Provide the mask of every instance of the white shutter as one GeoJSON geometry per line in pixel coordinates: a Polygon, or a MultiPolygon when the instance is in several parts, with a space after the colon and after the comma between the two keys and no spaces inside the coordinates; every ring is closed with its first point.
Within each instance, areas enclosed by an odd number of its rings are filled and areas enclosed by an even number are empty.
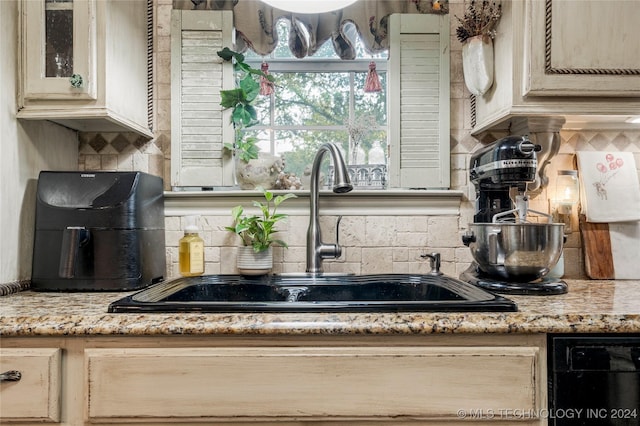
{"type": "Polygon", "coordinates": [[[227,186],[232,184],[230,168],[223,163],[231,161],[224,154],[223,143],[233,141],[233,128],[230,122],[230,111],[222,111],[219,92],[223,88],[233,87],[233,72],[231,63],[222,61],[216,52],[226,47],[232,47],[232,11],[200,11],[174,10],[172,14],[171,43],[171,103],[172,107],[171,142],[171,187],[204,187],[227,186]]]}
{"type": "Polygon", "coordinates": [[[391,16],[390,23],[389,100],[390,187],[445,189],[450,187],[450,149],[449,24],[449,15],[396,14],[391,16]]]}

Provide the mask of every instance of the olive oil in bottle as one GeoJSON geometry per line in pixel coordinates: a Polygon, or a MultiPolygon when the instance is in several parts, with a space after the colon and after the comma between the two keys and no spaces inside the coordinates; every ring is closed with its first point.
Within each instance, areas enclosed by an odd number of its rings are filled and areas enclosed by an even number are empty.
{"type": "Polygon", "coordinates": [[[196,224],[198,216],[185,216],[185,220],[184,237],[179,240],[179,267],[181,276],[197,276],[204,274],[204,241],[198,234],[198,228],[196,224]]]}

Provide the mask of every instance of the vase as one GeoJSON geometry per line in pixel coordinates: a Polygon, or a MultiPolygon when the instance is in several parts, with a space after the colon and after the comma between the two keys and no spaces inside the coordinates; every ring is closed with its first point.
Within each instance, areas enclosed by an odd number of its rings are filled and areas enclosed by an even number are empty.
{"type": "Polygon", "coordinates": [[[463,70],[465,83],[469,91],[476,96],[485,94],[492,85],[494,77],[494,64],[493,43],[490,37],[478,35],[467,39],[463,44],[462,48],[463,70]]]}
{"type": "Polygon", "coordinates": [[[273,266],[273,257],[272,248],[270,247],[265,250],[259,252],[255,252],[252,246],[243,246],[238,248],[237,263],[237,269],[240,274],[255,276],[268,274],[271,270],[273,266]]]}
{"type": "Polygon", "coordinates": [[[248,162],[236,158],[235,165],[236,180],[241,189],[253,189],[261,187],[267,190],[273,189],[280,173],[284,168],[284,163],[281,157],[265,153],[259,153],[258,158],[249,160],[248,162]]]}

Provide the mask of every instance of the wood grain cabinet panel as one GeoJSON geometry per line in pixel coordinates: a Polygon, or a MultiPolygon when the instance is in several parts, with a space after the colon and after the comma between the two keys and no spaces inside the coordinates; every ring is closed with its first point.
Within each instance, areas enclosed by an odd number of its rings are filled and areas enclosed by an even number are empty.
{"type": "Polygon", "coordinates": [[[98,348],[85,350],[85,374],[87,391],[86,408],[89,421],[117,421],[141,419],[183,422],[190,420],[321,420],[355,420],[403,418],[456,420],[460,409],[494,411],[513,409],[536,411],[541,409],[539,368],[540,356],[538,347],[476,347],[412,347],[302,347],[148,348],[98,348]]]}
{"type": "Polygon", "coordinates": [[[17,381],[0,381],[0,424],[11,420],[19,421],[60,422],[61,374],[61,350],[56,348],[0,348],[0,372],[2,373],[13,370],[20,372],[21,378],[17,381]]]}

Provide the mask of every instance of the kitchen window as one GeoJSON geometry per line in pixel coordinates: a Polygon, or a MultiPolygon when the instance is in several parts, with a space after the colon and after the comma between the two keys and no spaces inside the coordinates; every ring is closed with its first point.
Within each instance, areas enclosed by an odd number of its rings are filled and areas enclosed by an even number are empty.
{"type": "MultiPolygon", "coordinates": [[[[386,173],[377,173],[376,188],[419,189],[449,189],[449,15],[417,14],[393,14],[389,20],[389,53],[373,57],[362,54],[354,60],[340,60],[333,56],[333,46],[327,42],[317,53],[305,59],[292,59],[286,41],[287,21],[281,23],[283,45],[267,58],[247,53],[247,61],[257,68],[264,60],[279,84],[274,95],[258,99],[260,123],[248,129],[259,139],[262,150],[285,156],[285,170],[303,176],[320,143],[329,141],[341,144],[346,160],[354,166],[386,164],[386,173]],[[364,82],[372,60],[376,66],[383,90],[376,93],[363,93],[364,82]]],[[[229,110],[221,110],[219,90],[234,86],[232,66],[221,61],[216,52],[232,45],[232,15],[230,11],[205,11],[173,10],[172,15],[172,81],[171,186],[176,190],[228,190],[233,188],[233,159],[223,147],[234,139],[229,110]]],[[[346,28],[354,34],[350,39],[358,43],[355,28],[346,28]]],[[[356,185],[361,175],[359,169],[355,175],[356,185]]],[[[369,170],[364,170],[362,176],[372,176],[369,170]]]]}
{"type": "Polygon", "coordinates": [[[339,145],[348,164],[355,184],[362,188],[381,189],[386,186],[387,142],[387,115],[386,74],[387,52],[371,55],[365,51],[353,24],[347,24],[344,29],[347,36],[356,45],[357,59],[346,62],[338,58],[330,42],[325,43],[313,56],[302,59],[295,59],[287,46],[289,27],[288,21],[280,20],[277,27],[280,43],[269,57],[261,57],[250,51],[246,52],[246,61],[258,69],[264,61],[268,66],[270,72],[276,79],[277,86],[271,95],[259,97],[256,103],[260,123],[246,129],[247,136],[253,136],[258,139],[261,150],[281,156],[285,159],[285,171],[301,177],[310,166],[318,147],[324,142],[334,142],[339,145]],[[365,93],[365,83],[372,61],[382,88],[381,92],[365,93]]]}

